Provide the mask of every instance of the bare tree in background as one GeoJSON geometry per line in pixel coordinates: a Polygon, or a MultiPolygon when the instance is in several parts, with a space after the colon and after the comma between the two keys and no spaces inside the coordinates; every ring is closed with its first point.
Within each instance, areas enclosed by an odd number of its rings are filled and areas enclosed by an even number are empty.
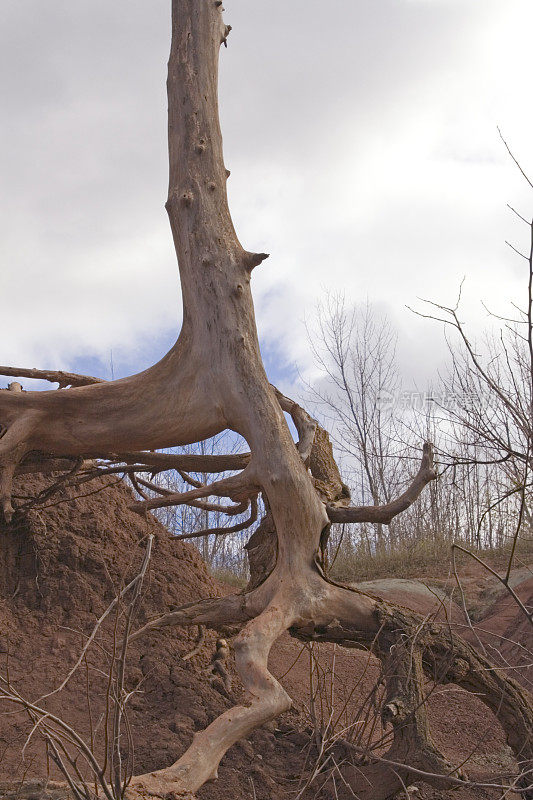
{"type": "MultiPolygon", "coordinates": [[[[440,458],[441,480],[431,483],[422,499],[389,525],[361,526],[356,542],[349,531],[334,532],[329,548],[337,557],[337,574],[357,576],[357,560],[366,550],[370,556],[385,549],[399,557],[413,554],[415,566],[422,558],[451,558],[452,543],[479,549],[501,547],[510,542],[516,531],[516,518],[531,529],[530,503],[521,495],[521,470],[515,458],[487,454],[487,442],[471,434],[483,425],[493,446],[503,421],[510,430],[505,407],[487,408],[488,392],[470,365],[468,352],[449,343],[452,360],[451,376],[424,392],[403,390],[395,359],[396,334],[388,318],[368,303],[350,308],[341,294],[329,294],[318,306],[316,330],[308,333],[314,356],[322,375],[308,386],[310,398],[329,428],[353,492],[360,502],[380,504],[401,491],[407,481],[413,453],[421,437],[436,443],[440,458]]],[[[525,394],[528,388],[524,365],[524,343],[512,329],[510,350],[515,358],[506,360],[512,370],[516,364],[515,385],[525,394]]],[[[497,344],[494,340],[488,354],[491,370],[498,366],[497,344]]]]}
{"type": "MultiPolygon", "coordinates": [[[[347,307],[344,294],[329,294],[317,307],[317,334],[308,335],[315,361],[323,373],[323,378],[309,386],[311,401],[315,403],[328,423],[334,443],[351,478],[352,485],[358,499],[363,504],[378,505],[389,502],[399,489],[406,474],[398,457],[398,420],[396,415],[395,400],[399,394],[400,381],[396,365],[396,334],[386,316],[381,314],[369,303],[351,308],[347,307]]],[[[382,523],[378,522],[373,526],[377,546],[384,549],[393,539],[393,523],[386,532],[382,523]]]]}
{"type": "MultiPolygon", "coordinates": [[[[458,637],[408,610],[329,580],[323,568],[322,554],[332,522],[386,524],[412,504],[435,477],[431,446],[426,444],[417,474],[401,495],[382,505],[350,506],[326,435],[302,408],[270,386],[260,356],[250,285],[252,271],[265,260],[266,254],[245,251],[238,240],[229,214],[217,103],[218,54],[231,29],[223,21],[220,0],[173,0],[172,41],[168,75],[170,176],[167,208],[179,262],[184,308],[182,329],[175,345],[160,362],[140,374],[109,383],[81,376],[47,373],[50,379],[73,388],[42,392],[0,391],[0,499],[6,521],[13,517],[12,480],[16,470],[57,469],[68,460],[68,479],[86,468],[83,458],[106,458],[108,469],[132,473],[165,468],[230,475],[184,491],[138,501],[134,507],[140,513],[167,506],[215,504],[230,517],[247,509],[252,522],[258,494],[262,493],[270,510],[256,531],[250,583],[242,594],[206,599],[167,614],[132,635],[131,641],[165,625],[208,625],[218,630],[239,630],[233,641],[236,664],[247,698],[195,734],[192,744],[174,765],[131,779],[129,797],[188,796],[215,776],[222,756],[237,741],[290,707],[290,698],[268,669],[270,646],[285,630],[304,640],[326,640],[370,649],[382,661],[385,689],[382,715],[390,730],[387,762],[358,764],[358,775],[366,776],[366,796],[376,800],[391,795],[413,767],[435,784],[448,786],[455,770],[432,741],[423,699],[424,676],[477,693],[500,720],[519,762],[521,794],[529,798],[533,760],[533,703],[526,691],[458,637]],[[225,455],[170,455],[151,451],[206,439],[228,428],[244,437],[251,452],[225,455]],[[300,438],[295,446],[283,413],[291,414],[300,438]]],[[[37,373],[12,367],[14,376],[37,373]]]]}
{"type": "MultiPolygon", "coordinates": [[[[450,431],[443,456],[454,469],[463,468],[463,481],[479,480],[481,467],[485,480],[485,507],[477,510],[477,524],[471,521],[479,542],[481,523],[491,523],[493,510],[515,503],[516,516],[511,554],[503,583],[508,584],[515,549],[521,535],[531,536],[532,511],[533,465],[533,224],[512,208],[528,230],[527,251],[522,252],[512,244],[512,249],[527,265],[527,289],[523,304],[512,303],[513,317],[504,317],[489,311],[491,319],[497,322],[499,331],[487,333],[479,343],[472,340],[460,315],[460,298],[453,308],[426,300],[429,312],[417,314],[441,322],[447,331],[456,332],[454,341],[448,337],[451,365],[448,375],[443,381],[444,394],[453,401],[442,411],[441,421],[450,431]]],[[[533,186],[511,154],[528,183],[533,186]]],[[[479,485],[473,494],[479,497],[479,485]]],[[[494,538],[489,526],[489,538],[494,538]]]]}
{"type": "MultiPolygon", "coordinates": [[[[413,460],[417,457],[416,450],[421,438],[433,441],[440,437],[431,404],[427,405],[424,393],[404,391],[396,361],[396,333],[388,317],[369,303],[349,308],[342,294],[330,294],[318,305],[316,332],[308,331],[315,362],[323,375],[308,385],[308,396],[327,423],[353,493],[361,503],[379,504],[388,502],[409,483],[413,460]]],[[[352,579],[361,578],[361,556],[366,554],[366,563],[371,564],[377,554],[395,557],[401,569],[400,554],[407,555],[417,548],[420,556],[427,557],[438,550],[442,559],[444,542],[448,550],[457,533],[456,518],[451,509],[460,499],[449,481],[432,482],[418,503],[388,524],[363,525],[356,531],[334,531],[330,543],[330,556],[337,575],[352,579]]]]}

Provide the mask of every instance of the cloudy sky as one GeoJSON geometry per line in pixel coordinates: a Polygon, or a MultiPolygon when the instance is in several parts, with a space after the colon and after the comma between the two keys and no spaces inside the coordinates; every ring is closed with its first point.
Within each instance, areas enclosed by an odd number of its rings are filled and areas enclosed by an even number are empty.
{"type": "MultiPolygon", "coordinates": [[[[533,175],[533,112],[530,100],[530,37],[533,26],[533,2],[524,0],[225,0],[225,20],[233,26],[228,49],[222,49],[220,100],[231,208],[241,241],[247,249],[270,252],[272,257],[254,272],[254,291],[262,346],[272,378],[286,384],[312,370],[304,320],[312,321],[315,303],[329,289],[344,291],[349,302],[371,301],[388,313],[399,332],[399,357],[407,379],[423,382],[442,361],[444,350],[440,329],[414,317],[406,308],[422,296],[453,303],[462,277],[466,275],[464,312],[474,334],[487,323],[480,299],[500,312],[524,294],[524,263],[505,246],[505,238],[524,247],[526,230],[505,208],[508,201],[529,217],[533,212],[533,195],[510,160],[497,134],[498,124],[525,168],[533,175]]],[[[0,246],[2,269],[0,312],[1,363],[87,371],[105,377],[125,375],[156,361],[174,341],[179,327],[180,303],[177,269],[164,206],[167,179],[165,74],[170,32],[168,0],[3,0],[1,9],[0,246]]]]}

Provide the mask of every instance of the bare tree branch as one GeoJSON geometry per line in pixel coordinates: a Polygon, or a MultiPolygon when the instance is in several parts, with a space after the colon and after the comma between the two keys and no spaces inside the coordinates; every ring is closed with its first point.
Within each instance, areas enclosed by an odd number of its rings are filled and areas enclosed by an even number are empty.
{"type": "Polygon", "coordinates": [[[207,485],[184,492],[166,494],[162,497],[136,502],[130,508],[139,514],[149,510],[177,505],[189,504],[193,501],[210,496],[228,497],[235,499],[248,498],[252,492],[257,493],[257,488],[251,476],[247,471],[248,468],[241,473],[219,480],[207,485]]]}
{"type": "Polygon", "coordinates": [[[97,383],[104,383],[104,379],[61,371],[42,370],[41,369],[0,366],[0,375],[15,377],[23,377],[51,382],[60,384],[58,388],[64,388],[69,386],[76,387],[89,385],[97,383]]]}
{"type": "Polygon", "coordinates": [[[383,506],[340,507],[327,506],[328,517],[333,522],[345,523],[350,522],[377,522],[388,525],[394,517],[405,510],[416,501],[427,484],[438,477],[433,465],[433,452],[431,443],[425,443],[423,450],[423,455],[419,471],[406,491],[395,500],[383,506]]]}
{"type": "MultiPolygon", "coordinates": [[[[234,533],[249,528],[257,520],[258,510],[257,498],[253,497],[250,502],[250,514],[248,518],[241,522],[232,526],[211,528],[203,530],[196,531],[189,533],[174,536],[175,540],[182,540],[198,538],[212,535],[219,536],[234,533]]],[[[227,513],[225,510],[223,513],[227,513]]]]}

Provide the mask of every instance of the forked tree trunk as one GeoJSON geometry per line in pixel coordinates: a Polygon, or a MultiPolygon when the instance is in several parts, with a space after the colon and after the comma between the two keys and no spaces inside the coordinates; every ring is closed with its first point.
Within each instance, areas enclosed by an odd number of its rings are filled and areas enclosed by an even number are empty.
{"type": "MultiPolygon", "coordinates": [[[[519,760],[527,764],[532,758],[533,713],[529,695],[514,682],[490,669],[491,665],[465,643],[435,625],[429,627],[413,613],[327,580],[321,566],[321,550],[332,520],[386,522],[411,503],[434,474],[428,447],[412,487],[394,503],[370,510],[335,508],[335,500],[346,503],[341,486],[332,499],[326,487],[337,478],[317,458],[318,438],[315,442],[315,480],[307,467],[309,447],[295,447],[281,407],[297,412],[270,386],[260,357],[250,285],[251,273],[267,256],[248,252],[239,243],[229,214],[217,103],[218,50],[230,32],[223,22],[221,3],[214,0],[173,0],[172,41],[168,76],[170,180],[167,207],[179,263],[184,307],[182,331],[174,348],[153,368],[127,379],[51,392],[0,392],[0,421],[4,434],[0,441],[0,492],[5,515],[11,517],[11,480],[18,463],[33,450],[56,457],[119,453],[191,443],[230,427],[245,438],[252,453],[242,473],[211,486],[211,493],[241,501],[263,492],[271,511],[249,549],[255,553],[254,579],[244,595],[195,603],[146,626],[137,636],[163,625],[207,624],[215,628],[242,627],[234,642],[236,666],[248,695],[246,704],[227,711],[193,739],[192,745],[173,766],[132,779],[129,796],[187,796],[216,776],[219,761],[232,744],[290,707],[290,697],[268,671],[267,660],[272,644],[287,629],[297,636],[372,648],[383,661],[388,682],[385,715],[396,731],[390,758],[439,775],[454,772],[431,742],[421,698],[423,671],[477,692],[500,717],[519,760]]],[[[372,791],[373,800],[388,795],[396,780],[392,771],[372,791]]]]}

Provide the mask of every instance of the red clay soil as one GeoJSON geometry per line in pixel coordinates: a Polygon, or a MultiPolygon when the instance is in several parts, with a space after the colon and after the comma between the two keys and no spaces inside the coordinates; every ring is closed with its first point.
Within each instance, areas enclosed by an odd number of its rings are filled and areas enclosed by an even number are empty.
{"type": "MultiPolygon", "coordinates": [[[[282,682],[295,702],[295,706],[310,725],[312,721],[310,697],[310,670],[314,663],[314,686],[321,684],[315,703],[315,716],[320,721],[329,721],[339,730],[352,726],[351,731],[356,734],[367,709],[360,709],[361,699],[371,692],[379,673],[379,662],[367,654],[326,644],[312,646],[312,657],[309,652],[309,646],[302,646],[287,635],[281,638],[272,651],[270,665],[273,672],[282,682]]],[[[463,768],[470,779],[491,782],[491,776],[513,773],[514,763],[502,729],[495,717],[478,698],[454,686],[440,686],[435,688],[427,685],[430,724],[435,742],[450,761],[457,765],[467,762],[463,768]]],[[[388,600],[411,607],[421,614],[443,619],[443,603],[430,594],[415,590],[409,593],[408,582],[393,580],[386,588],[384,580],[365,585],[366,590],[378,592],[388,600]]],[[[420,789],[414,796],[428,800],[451,798],[458,800],[470,800],[501,797],[502,792],[497,790],[473,789],[433,790],[419,783],[420,789]]],[[[335,790],[340,799],[354,796],[337,780],[336,788],[329,781],[317,798],[324,800],[336,797],[335,790]]],[[[457,626],[463,617],[458,607],[448,602],[445,607],[447,617],[457,626]]],[[[377,721],[375,727],[362,741],[375,741],[384,733],[377,721]]],[[[533,631],[529,629],[529,641],[533,643],[533,631]]],[[[385,748],[378,748],[376,754],[383,754],[385,748]]],[[[358,792],[359,796],[368,797],[365,793],[358,792]]],[[[377,719],[372,713],[370,719],[377,719]]]]}
{"type": "MultiPolygon", "coordinates": [[[[503,594],[475,626],[479,636],[485,646],[490,657],[494,659],[512,675],[531,691],[533,691],[533,623],[519,607],[511,595],[502,589],[503,594]]],[[[525,607],[526,611],[533,612],[533,576],[515,586],[515,591],[525,607]]]]}
{"type": "MultiPolygon", "coordinates": [[[[143,558],[148,532],[156,537],[138,625],[148,618],[190,601],[220,593],[196,549],[184,543],[173,541],[168,531],[151,517],[144,519],[128,509],[133,496],[125,484],[109,481],[86,484],[76,493],[88,495],[75,500],[71,489],[51,499],[47,508],[17,516],[11,525],[0,528],[0,675],[8,672],[14,688],[33,701],[58,686],[74,663],[95,622],[116,594],[116,588],[136,574],[143,558]]],[[[128,658],[127,688],[142,684],[129,705],[137,774],[172,764],[191,741],[195,730],[201,729],[234,703],[220,682],[211,684],[206,670],[215,647],[215,635],[208,635],[199,655],[187,661],[181,658],[193,648],[196,630],[166,629],[133,644],[128,658]]],[[[301,760],[293,742],[284,739],[293,729],[285,724],[284,730],[258,730],[250,740],[234,747],[221,765],[218,781],[201,788],[199,800],[253,797],[263,800],[281,797],[276,787],[298,772],[301,760]]],[[[21,751],[31,726],[22,715],[4,703],[0,707],[0,797],[8,796],[15,781],[46,778],[45,750],[38,736],[33,738],[21,761],[21,751]]],[[[64,717],[86,739],[90,738],[85,668],[81,669],[62,692],[43,702],[47,709],[64,717]]],[[[97,728],[105,703],[105,679],[96,670],[108,668],[100,647],[112,648],[114,615],[88,656],[92,724],[97,728]]],[[[16,494],[23,496],[34,494],[43,484],[34,479],[25,481],[16,494]]],[[[95,735],[96,750],[102,753],[102,724],[95,735]]],[[[61,777],[52,769],[53,780],[61,777]]]]}
{"type": "MultiPolygon", "coordinates": [[[[174,540],[152,517],[142,518],[129,510],[133,495],[123,483],[109,480],[84,484],[76,493],[68,489],[48,500],[47,507],[17,515],[10,526],[0,527],[0,670],[22,694],[34,701],[60,684],[75,661],[96,620],[116,594],[116,589],[138,572],[149,532],[157,537],[137,624],[186,602],[222,593],[194,547],[174,540]]],[[[370,692],[378,674],[378,664],[364,653],[326,645],[312,647],[321,665],[318,670],[320,690],[313,714],[309,706],[309,651],[287,635],[273,648],[270,666],[295,700],[295,709],[231,749],[221,764],[218,781],[205,785],[198,793],[199,800],[239,799],[278,800],[294,797],[316,759],[311,721],[330,718],[354,737],[361,731],[360,699],[370,692]]],[[[196,630],[167,629],[140,640],[130,647],[127,687],[141,686],[130,702],[129,716],[135,752],[136,774],[166,766],[178,758],[195,733],[240,698],[236,679],[229,695],[220,681],[212,681],[207,672],[216,637],[209,633],[198,655],[188,660],[183,658],[194,646],[196,630]]],[[[454,763],[470,756],[467,772],[485,775],[509,768],[510,758],[498,723],[476,698],[448,687],[437,689],[429,701],[435,739],[454,763]]],[[[64,798],[64,789],[53,783],[44,791],[37,782],[47,778],[43,743],[35,735],[21,760],[21,750],[31,726],[23,716],[4,704],[0,708],[0,797],[64,798]],[[26,789],[17,788],[23,777],[26,789]]],[[[62,715],[81,735],[89,739],[91,718],[97,751],[103,751],[101,716],[105,706],[105,673],[113,638],[112,618],[88,655],[88,668],[81,669],[62,692],[43,702],[49,710],[62,715]],[[87,675],[90,683],[91,714],[87,702],[87,675]]],[[[466,799],[499,797],[499,792],[484,794],[482,789],[436,792],[422,788],[417,797],[466,799]]],[[[304,800],[354,796],[329,783],[320,792],[321,777],[303,795],[304,800]]],[[[437,601],[417,593],[412,598],[388,596],[425,613],[443,609],[437,601]]],[[[33,495],[45,484],[34,478],[25,480],[16,493],[21,497],[33,495]]],[[[377,724],[370,735],[366,725],[364,734],[374,740],[380,732],[377,724]]],[[[56,782],[61,777],[52,770],[51,776],[56,782]]]]}

